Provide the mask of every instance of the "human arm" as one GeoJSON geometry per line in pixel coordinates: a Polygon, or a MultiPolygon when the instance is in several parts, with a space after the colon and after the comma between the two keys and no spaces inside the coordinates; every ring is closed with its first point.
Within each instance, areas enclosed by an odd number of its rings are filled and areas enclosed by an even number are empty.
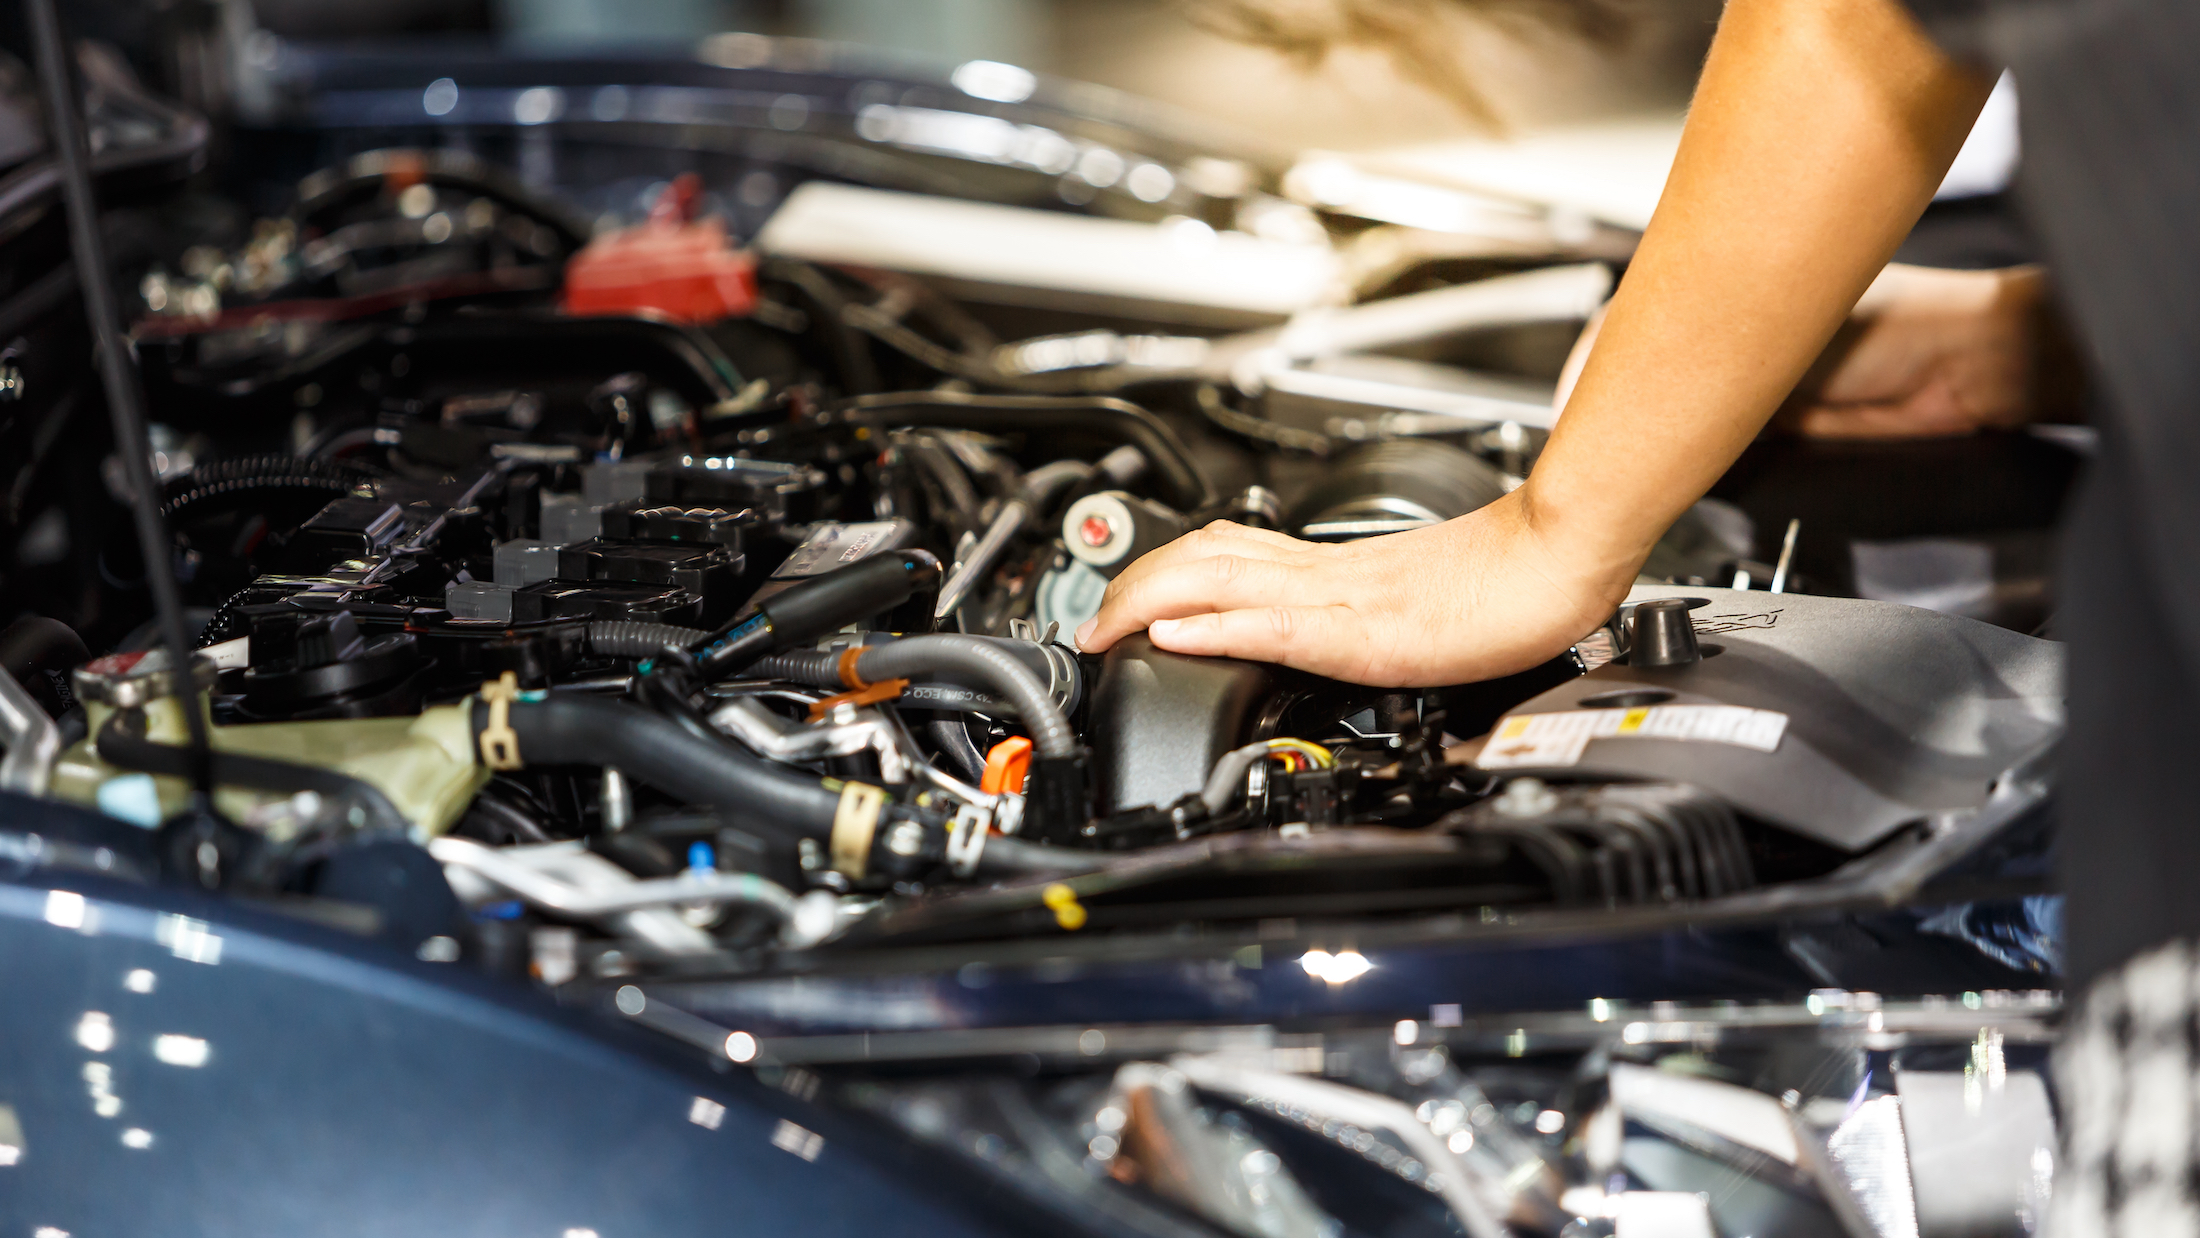
{"type": "Polygon", "coordinates": [[[1396,686],[1467,681],[1520,670],[1556,654],[1610,614],[1659,535],[1721,475],[1804,375],[1931,198],[1993,83],[1940,51],[1896,0],[1731,0],[1721,21],[1667,187],[1558,426],[1526,483],[1497,503],[1439,526],[1342,545],[1317,545],[1230,525],[1212,526],[1146,556],[1111,583],[1100,615],[1078,635],[1081,647],[1097,651],[1144,627],[1167,650],[1275,661],[1355,681],[1396,686]]]}

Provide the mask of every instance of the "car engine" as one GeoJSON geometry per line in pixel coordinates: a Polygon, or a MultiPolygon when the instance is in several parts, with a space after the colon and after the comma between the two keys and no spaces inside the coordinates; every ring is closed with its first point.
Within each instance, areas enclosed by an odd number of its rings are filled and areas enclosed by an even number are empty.
{"type": "MultiPolygon", "coordinates": [[[[454,901],[393,912],[388,929],[529,967],[536,929],[577,930],[591,971],[869,938],[1127,929],[1259,919],[1312,901],[1357,912],[1714,905],[1821,878],[1934,819],[1978,813],[2057,729],[2055,647],[1987,625],[1863,601],[1649,584],[1572,654],[1508,681],[1412,692],[1370,690],[1246,663],[1171,655],[1138,638],[1095,658],[1068,643],[1113,575],[1145,551],[1221,518],[1325,540],[1374,535],[1466,513],[1506,491],[1533,456],[1485,428],[1300,452],[1169,405],[1225,400],[1214,384],[1068,369],[1070,393],[956,379],[984,365],[950,341],[963,310],[913,283],[773,258],[759,268],[693,212],[693,182],[665,186],[645,222],[589,241],[500,174],[450,156],[383,150],[307,179],[289,215],[255,223],[246,251],[195,258],[254,282],[252,295],[213,314],[151,311],[195,296],[149,274],[139,337],[150,396],[175,440],[161,505],[190,603],[206,610],[192,682],[212,713],[214,812],[190,814],[177,679],[163,650],[110,652],[72,670],[76,736],[44,772],[47,791],[151,830],[162,866],[270,896],[338,897],[355,856],[422,848],[450,877],[454,901]],[[706,325],[667,312],[688,275],[617,285],[623,313],[576,312],[579,280],[631,249],[714,241],[724,302],[706,325]],[[822,315],[869,323],[887,300],[923,344],[864,358],[897,381],[854,382],[822,315]]],[[[46,621],[19,639],[70,640],[46,621]]]]}
{"type": "MultiPolygon", "coordinates": [[[[339,58],[287,72],[323,104],[317,131],[236,130],[252,174],[171,200],[206,127],[93,56],[102,189],[148,200],[114,217],[117,276],[145,396],[170,564],[147,563],[130,539],[128,478],[85,407],[97,399],[54,214],[3,200],[14,290],[0,308],[13,624],[0,633],[4,789],[97,812],[36,834],[43,864],[230,898],[620,1014],[812,1092],[824,1070],[841,1102],[1077,1208],[1152,1209],[1086,1190],[1109,1176],[1240,1234],[1375,1232],[1395,1213],[1432,1232],[1559,1232],[1616,1173],[1689,1196],[1740,1164],[1776,1182],[1750,1216],[1835,1234],[1880,1204],[1832,1186],[1827,1214],[1789,1215],[1838,1152],[1887,1137],[1865,1066],[1791,1100],[1653,1067],[1733,1022],[1714,984],[1620,1019],[1640,1060],[1610,1061],[1602,1013],[1519,1023],[1434,1012],[1413,1026],[1244,1045],[1183,1035],[966,1046],[951,1059],[1034,1063],[1017,1077],[832,1076],[887,1051],[773,1040],[799,990],[896,954],[919,972],[1187,951],[1226,967],[1282,958],[1333,988],[1356,979],[1376,944],[1450,935],[1499,944],[1785,922],[1775,950],[1829,993],[1918,984],[1945,994],[2030,990],[2053,961],[1982,916],[2039,886],[2061,713],[2061,648],[2013,626],[1871,600],[1733,502],[1706,502],[1669,532],[1628,602],[1560,659],[1498,682],[1380,690],[1128,640],[1099,656],[1073,645],[1111,580],[1140,555],[1221,519],[1327,542],[1378,536],[1465,515],[1520,484],[1548,430],[1555,362],[1626,259],[1613,236],[1517,238],[1500,252],[1374,258],[1358,223],[1294,202],[1270,170],[1119,128],[1110,146],[1068,123],[980,158],[920,89],[828,92],[880,76],[777,68],[757,118],[692,121],[785,137],[676,160],[636,136],[700,86],[512,85],[490,64],[465,81],[339,58]],[[1955,921],[1856,943],[1858,916],[1891,915],[1926,891],[1971,890],[1955,921]],[[162,648],[148,575],[173,569],[198,647],[186,668],[162,648]],[[1279,1169],[1293,1149],[1373,1182],[1351,1200],[1279,1169]],[[1891,941],[1977,945],[1918,980],[1891,941]],[[1364,267],[1356,293],[1309,300],[1298,266],[1337,286],[1341,254],[1364,267]],[[947,160],[994,179],[939,189],[947,160]],[[560,116],[588,131],[541,144],[560,116]]],[[[1832,1016],[1863,1054],[1892,1021],[1932,1040],[1949,1008],[1822,1003],[1732,1033],[1724,1050],[1759,1064],[1750,1034],[1832,1016]]],[[[1969,1030],[1903,1084],[1962,1091],[1969,1030]]],[[[2037,1007],[2010,997],[2010,1054],[2041,1041],[2037,1007]]],[[[1949,533],[1928,513],[1901,536],[1949,533]]]]}

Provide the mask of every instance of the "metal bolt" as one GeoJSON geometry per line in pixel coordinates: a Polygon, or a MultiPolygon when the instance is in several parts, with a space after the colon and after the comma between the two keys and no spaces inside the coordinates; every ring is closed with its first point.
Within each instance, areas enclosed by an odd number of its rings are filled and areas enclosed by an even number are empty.
{"type": "Polygon", "coordinates": [[[1510,782],[1494,803],[1495,810],[1503,816],[1517,819],[1537,817],[1554,810],[1559,804],[1559,797],[1549,786],[1538,779],[1523,777],[1510,782]]]}
{"type": "Polygon", "coordinates": [[[893,854],[904,857],[913,857],[922,851],[925,840],[923,827],[915,822],[901,822],[890,831],[887,842],[888,848],[893,854]]]}

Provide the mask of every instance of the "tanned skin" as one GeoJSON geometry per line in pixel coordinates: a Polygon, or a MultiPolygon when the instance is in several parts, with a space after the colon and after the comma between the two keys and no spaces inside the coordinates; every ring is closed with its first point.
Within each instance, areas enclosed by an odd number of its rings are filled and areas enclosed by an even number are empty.
{"type": "Polygon", "coordinates": [[[1077,634],[1081,648],[1097,652],[1142,629],[1164,650],[1277,662],[1351,682],[1400,687],[1470,682],[1522,670],[1555,656],[1606,619],[1624,596],[1657,537],[1725,471],[1799,384],[1926,207],[1990,93],[1993,78],[1944,55],[1898,0],[1730,0],[1713,43],[1667,187],[1548,445],[1525,484],[1494,504],[1439,526],[1330,546],[1221,522],[1143,557],[1109,585],[1101,613],[1077,634]]]}

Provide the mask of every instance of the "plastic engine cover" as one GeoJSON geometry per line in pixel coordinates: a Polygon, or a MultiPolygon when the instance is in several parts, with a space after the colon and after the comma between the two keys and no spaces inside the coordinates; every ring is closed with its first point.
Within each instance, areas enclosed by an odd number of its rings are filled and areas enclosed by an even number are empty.
{"type": "Polygon", "coordinates": [[[2002,773],[2053,743],[2062,731],[2064,647],[1976,621],[1890,603],[1718,589],[1643,585],[1629,595],[1633,603],[1663,597],[1707,599],[1691,616],[1706,656],[1693,664],[1652,669],[1610,663],[1511,709],[1477,759],[1484,768],[1559,776],[1641,777],[1692,783],[1719,795],[1750,815],[1844,849],[1867,849],[1901,826],[1933,814],[1977,808],[2002,773]],[[1525,716],[1588,711],[1625,718],[1629,710],[1690,705],[1738,706],[1777,713],[1786,719],[1771,750],[1715,739],[1653,737],[1660,726],[1643,714],[1626,733],[1602,735],[1542,763],[1521,759],[1507,736],[1533,734],[1511,721],[1525,716]]]}
{"type": "Polygon", "coordinates": [[[1229,659],[1185,656],[1157,649],[1142,632],[1121,641],[1107,652],[1086,727],[1095,751],[1094,780],[1105,812],[1150,805],[1165,805],[1200,789],[1217,759],[1246,741],[1276,675],[1272,667],[1229,659]]]}

